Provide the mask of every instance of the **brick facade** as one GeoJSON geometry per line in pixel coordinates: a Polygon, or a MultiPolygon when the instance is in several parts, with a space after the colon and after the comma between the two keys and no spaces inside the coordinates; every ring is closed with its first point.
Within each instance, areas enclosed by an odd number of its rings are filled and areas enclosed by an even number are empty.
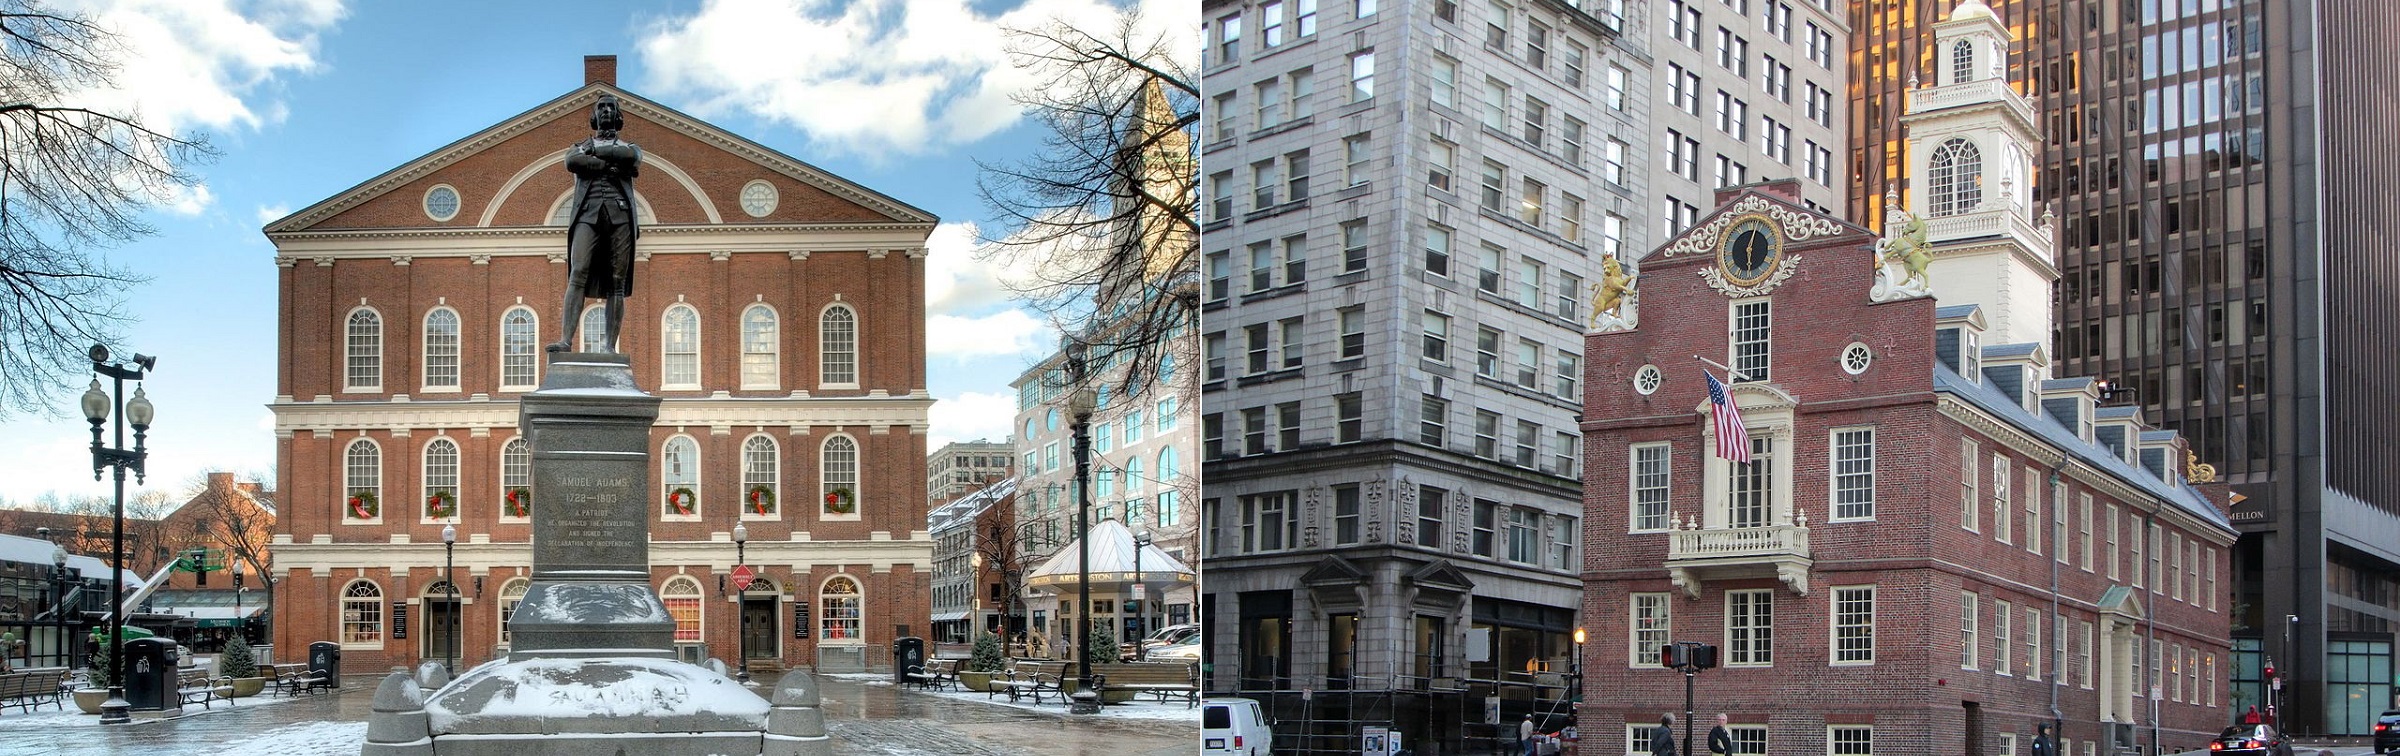
{"type": "Polygon", "coordinates": [[[1988,754],[2029,747],[2036,722],[2059,717],[2077,756],[2135,728],[2148,744],[2152,702],[2120,647],[2092,661],[2092,676],[2122,675],[2084,685],[2085,626],[2123,628],[2117,639],[2182,652],[2155,716],[2161,742],[2178,749],[2200,748],[2231,715],[2227,626],[2231,532],[2215,503],[2224,497],[2180,480],[2180,466],[2153,473],[2038,410],[2067,390],[2042,378],[2040,351],[1983,346],[1985,375],[1968,384],[1936,336],[1938,327],[1974,327],[1930,297],[1870,304],[1875,240],[1864,230],[1803,209],[1781,186],[1721,192],[1721,215],[1771,217],[1797,270],[1764,293],[1730,297],[1703,278],[1728,224],[1704,216],[1687,247],[1672,241],[1643,261],[1639,327],[1587,338],[1584,596],[1584,738],[1613,739],[1682,707],[1683,675],[1633,660],[1635,593],[1666,594],[1668,640],[1718,644],[1725,667],[1699,673],[1697,733],[1721,710],[1737,725],[1767,725],[1771,753],[1828,753],[1829,725],[1872,725],[1874,754],[1988,754]],[[1689,354],[1729,363],[1732,304],[1762,296],[1771,303],[1769,379],[1732,388],[1753,438],[1773,437],[1773,454],[1791,459],[1787,473],[1773,474],[1769,522],[1754,530],[1729,525],[1726,463],[1715,458],[1702,368],[1689,354]],[[1872,428],[1871,514],[1836,518],[1833,433],[1872,428]],[[1852,665],[1835,661],[1837,588],[1873,586],[1872,662],[1852,665]],[[1636,521],[1634,447],[1668,442],[1667,527],[1646,528],[1636,521]],[[1737,665],[1728,591],[1767,591],[1770,661],[1737,665]],[[2115,539],[2101,519],[2109,512],[2161,528],[2159,540],[2182,549],[2143,581],[2128,532],[2115,539]],[[1698,548],[1712,536],[1764,533],[1771,528],[1800,528],[1798,546],[1713,557],[1698,548]],[[2006,538],[1995,512],[1994,459],[2007,459],[2006,538]],[[1964,646],[1966,593],[1975,594],[1977,651],[1970,666],[1964,646]],[[1972,528],[1963,514],[1962,465],[1977,470],[1972,528]],[[1872,362],[1856,375],[1843,368],[1844,351],[1855,343],[1872,350],[1872,362]],[[2003,397],[2009,369],[2025,370],[2028,396],[2003,397]],[[1653,394],[1641,393],[1634,379],[1649,364],[1664,376],[1653,394]],[[2062,543],[2056,529],[2060,492],[2068,508],[2062,543]],[[1773,560],[1797,556],[1800,568],[1778,574],[1773,560]],[[2109,690],[2126,690],[2110,713],[2100,699],[2109,690]],[[2092,532],[2083,531],[2085,496],[2091,497],[2092,532]],[[2069,629],[2062,650],[2053,607],[2069,629]],[[2065,685],[2052,686],[2063,652],[2065,685]],[[2027,624],[2042,624],[2036,647],[2027,624]]]}
{"type": "Polygon", "coordinates": [[[736,658],[736,604],[722,578],[737,558],[729,534],[737,521],[748,528],[747,560],[774,590],[752,593],[778,646],[752,652],[770,666],[882,660],[893,636],[928,632],[930,547],[925,500],[924,240],[936,221],[927,213],[614,87],[612,65],[595,58],[589,84],[272,224],[281,295],[277,415],[280,519],[275,538],[282,605],[275,640],[285,648],[341,638],[340,595],[362,579],[374,583],[378,636],[346,642],[348,670],[371,672],[440,655],[426,644],[444,567],[443,526],[454,525],[465,664],[484,662],[500,644],[502,592],[530,570],[531,521],[505,510],[504,450],[517,434],[517,400],[531,386],[503,381],[502,319],[519,304],[534,313],[537,345],[558,339],[566,227],[549,223],[569,184],[562,150],[592,133],[585,118],[602,92],[624,100],[624,138],[642,146],[640,258],[618,348],[632,358],[636,384],[664,399],[652,446],[650,552],[657,588],[690,574],[700,588],[700,636],[710,657],[736,658]],[[856,378],[843,384],[821,381],[821,319],[835,307],[854,315],[856,378]],[[668,313],[682,306],[697,314],[696,382],[664,388],[668,313]],[[346,381],[349,319],[363,308],[380,318],[380,385],[346,381]],[[830,643],[821,589],[838,574],[860,583],[863,638],[830,643]],[[429,314],[447,308],[458,321],[457,385],[428,381],[426,335],[429,314]],[[452,477],[428,470],[428,448],[456,446],[455,517],[428,516],[428,492],[452,477]],[[775,316],[771,355],[744,355],[743,317],[760,304],[775,316]],[[363,439],[381,467],[365,489],[347,482],[346,455],[363,439]],[[855,485],[825,481],[826,449],[855,446],[855,485]],[[698,455],[688,480],[665,470],[665,448],[687,444],[698,455]],[[425,199],[439,185],[457,192],[456,215],[437,222],[425,199]],[[763,482],[775,496],[767,514],[743,510],[747,491],[763,482]],[[694,514],[669,514],[664,501],[676,487],[694,490],[694,514]],[[749,445],[770,445],[773,472],[746,472],[749,445]],[[374,517],[360,517],[348,505],[361,489],[377,493],[374,517]],[[837,487],[851,489],[853,513],[819,503],[837,487]],[[771,209],[742,201],[753,184],[773,187],[771,209]],[[794,638],[795,607],[809,606],[808,639],[794,638]],[[394,609],[408,611],[406,638],[395,638],[394,609]]]}

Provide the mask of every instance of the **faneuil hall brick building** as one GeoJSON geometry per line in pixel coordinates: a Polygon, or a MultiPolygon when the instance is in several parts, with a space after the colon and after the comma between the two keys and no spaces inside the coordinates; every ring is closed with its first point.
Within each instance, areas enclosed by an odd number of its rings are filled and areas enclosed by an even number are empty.
{"type": "Polygon", "coordinates": [[[1908,94],[1911,216],[1895,210],[1879,235],[1804,207],[1792,188],[1776,182],[1721,190],[1716,210],[1642,259],[1621,303],[1602,299],[1587,341],[1584,621],[1582,735],[1606,752],[1648,753],[1647,727],[1683,707],[1684,675],[1658,666],[1659,645],[1677,640],[1718,644],[1722,666],[1697,676],[1698,733],[1726,712],[1740,753],[1937,756],[2029,753],[2037,722],[2061,721],[2062,755],[2202,748],[2236,708],[2227,698],[2230,529],[2221,488],[2188,459],[2176,434],[2146,428],[2135,407],[2110,404],[2094,379],[2051,375],[2047,351],[2055,270],[2049,219],[2031,199],[2030,163],[2041,118],[1999,75],[2009,33],[1979,1],[1966,0],[1936,27],[1939,70],[1908,94]],[[1750,462],[1720,457],[1703,370],[1695,355],[1734,367],[1727,394],[1748,433],[1750,462]]]}
{"type": "MultiPolygon", "coordinates": [[[[347,671],[372,672],[456,654],[473,666],[509,644],[505,621],[528,582],[532,512],[544,507],[518,427],[518,399],[539,385],[545,342],[557,338],[566,267],[567,149],[593,133],[588,117],[601,94],[621,98],[625,138],[643,148],[636,198],[640,255],[619,349],[631,357],[638,386],[664,399],[652,437],[649,501],[653,583],[675,620],[682,653],[734,660],[741,627],[753,668],[808,664],[829,670],[881,663],[892,637],[927,633],[932,542],[926,533],[924,242],[937,221],[929,213],[616,87],[613,55],[586,58],[584,85],[268,225],[280,277],[278,394],[272,403],[278,438],[278,646],[340,642],[347,671]],[[747,561],[760,575],[747,586],[733,585],[735,525],[745,525],[747,561]],[[455,526],[456,602],[445,576],[444,526],[455,526]]],[[[598,305],[582,313],[584,349],[598,346],[598,305]]]]}

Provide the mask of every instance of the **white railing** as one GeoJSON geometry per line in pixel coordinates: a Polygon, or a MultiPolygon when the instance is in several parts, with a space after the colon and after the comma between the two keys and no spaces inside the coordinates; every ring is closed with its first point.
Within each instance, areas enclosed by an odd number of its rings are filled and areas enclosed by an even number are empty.
{"type": "Polygon", "coordinates": [[[1912,115],[1957,106],[1982,102],[2001,102],[2028,121],[2037,123],[2029,106],[2021,95],[2017,95],[2002,79],[1987,77],[1976,81],[1915,89],[1908,92],[1907,113],[1912,115]]]}
{"type": "Polygon", "coordinates": [[[1808,528],[1804,526],[1778,525],[1761,527],[1676,530],[1671,533],[1669,560],[1721,560],[1730,558],[1796,556],[1805,558],[1809,556],[1808,528]]]}

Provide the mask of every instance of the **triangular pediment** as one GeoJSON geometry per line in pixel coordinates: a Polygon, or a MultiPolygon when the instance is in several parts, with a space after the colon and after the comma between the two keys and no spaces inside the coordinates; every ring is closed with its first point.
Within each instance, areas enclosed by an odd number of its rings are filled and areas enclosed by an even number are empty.
{"type": "Polygon", "coordinates": [[[2132,620],[2139,620],[2145,617],[2143,605],[2140,598],[2130,586],[2116,585],[2107,589],[2097,603],[2098,613],[2105,615],[2113,614],[2132,620]]]}
{"type": "Polygon", "coordinates": [[[1670,238],[1644,258],[1644,262],[1653,263],[1685,258],[1712,258],[1727,226],[1737,219],[1755,215],[1767,216],[1780,226],[1787,242],[1797,245],[1817,246],[1828,241],[1850,237],[1863,240],[1873,238],[1872,232],[1834,216],[1811,209],[1786,196],[1757,188],[1746,188],[1688,228],[1670,238]]]}
{"type": "Polygon", "coordinates": [[[1473,590],[1475,583],[1449,560],[1434,560],[1410,572],[1406,577],[1407,582],[1421,587],[1442,589],[1460,593],[1467,593],[1473,590]]]}
{"type": "Polygon", "coordinates": [[[1301,581],[1304,585],[1315,586],[1331,585],[1336,586],[1346,586],[1361,583],[1367,578],[1367,574],[1357,568],[1348,561],[1338,556],[1329,555],[1325,557],[1301,577],[1301,581]]]}
{"type": "Polygon", "coordinates": [[[930,226],[939,220],[930,213],[698,119],[604,83],[595,82],[421,156],[265,226],[269,236],[309,232],[408,229],[422,231],[554,226],[554,212],[573,181],[562,165],[568,148],[592,134],[587,118],[593,104],[603,93],[617,96],[625,119],[624,138],[643,147],[642,172],[635,185],[647,223],[670,227],[733,224],[800,227],[859,227],[930,226]],[[458,210],[448,220],[436,220],[422,210],[425,194],[447,184],[459,194],[458,210]],[[774,188],[774,208],[757,217],[744,210],[741,194],[753,182],[774,188]]]}

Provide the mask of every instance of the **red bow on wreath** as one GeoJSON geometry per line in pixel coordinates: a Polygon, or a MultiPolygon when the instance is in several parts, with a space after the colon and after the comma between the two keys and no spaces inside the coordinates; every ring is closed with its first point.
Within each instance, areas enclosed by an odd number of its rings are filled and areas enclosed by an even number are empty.
{"type": "Polygon", "coordinates": [[[767,489],[761,487],[752,489],[748,496],[753,512],[760,515],[770,514],[770,494],[767,489]]]}
{"type": "Polygon", "coordinates": [[[375,515],[364,497],[354,495],[348,499],[348,504],[358,519],[373,519],[375,515]]]}

